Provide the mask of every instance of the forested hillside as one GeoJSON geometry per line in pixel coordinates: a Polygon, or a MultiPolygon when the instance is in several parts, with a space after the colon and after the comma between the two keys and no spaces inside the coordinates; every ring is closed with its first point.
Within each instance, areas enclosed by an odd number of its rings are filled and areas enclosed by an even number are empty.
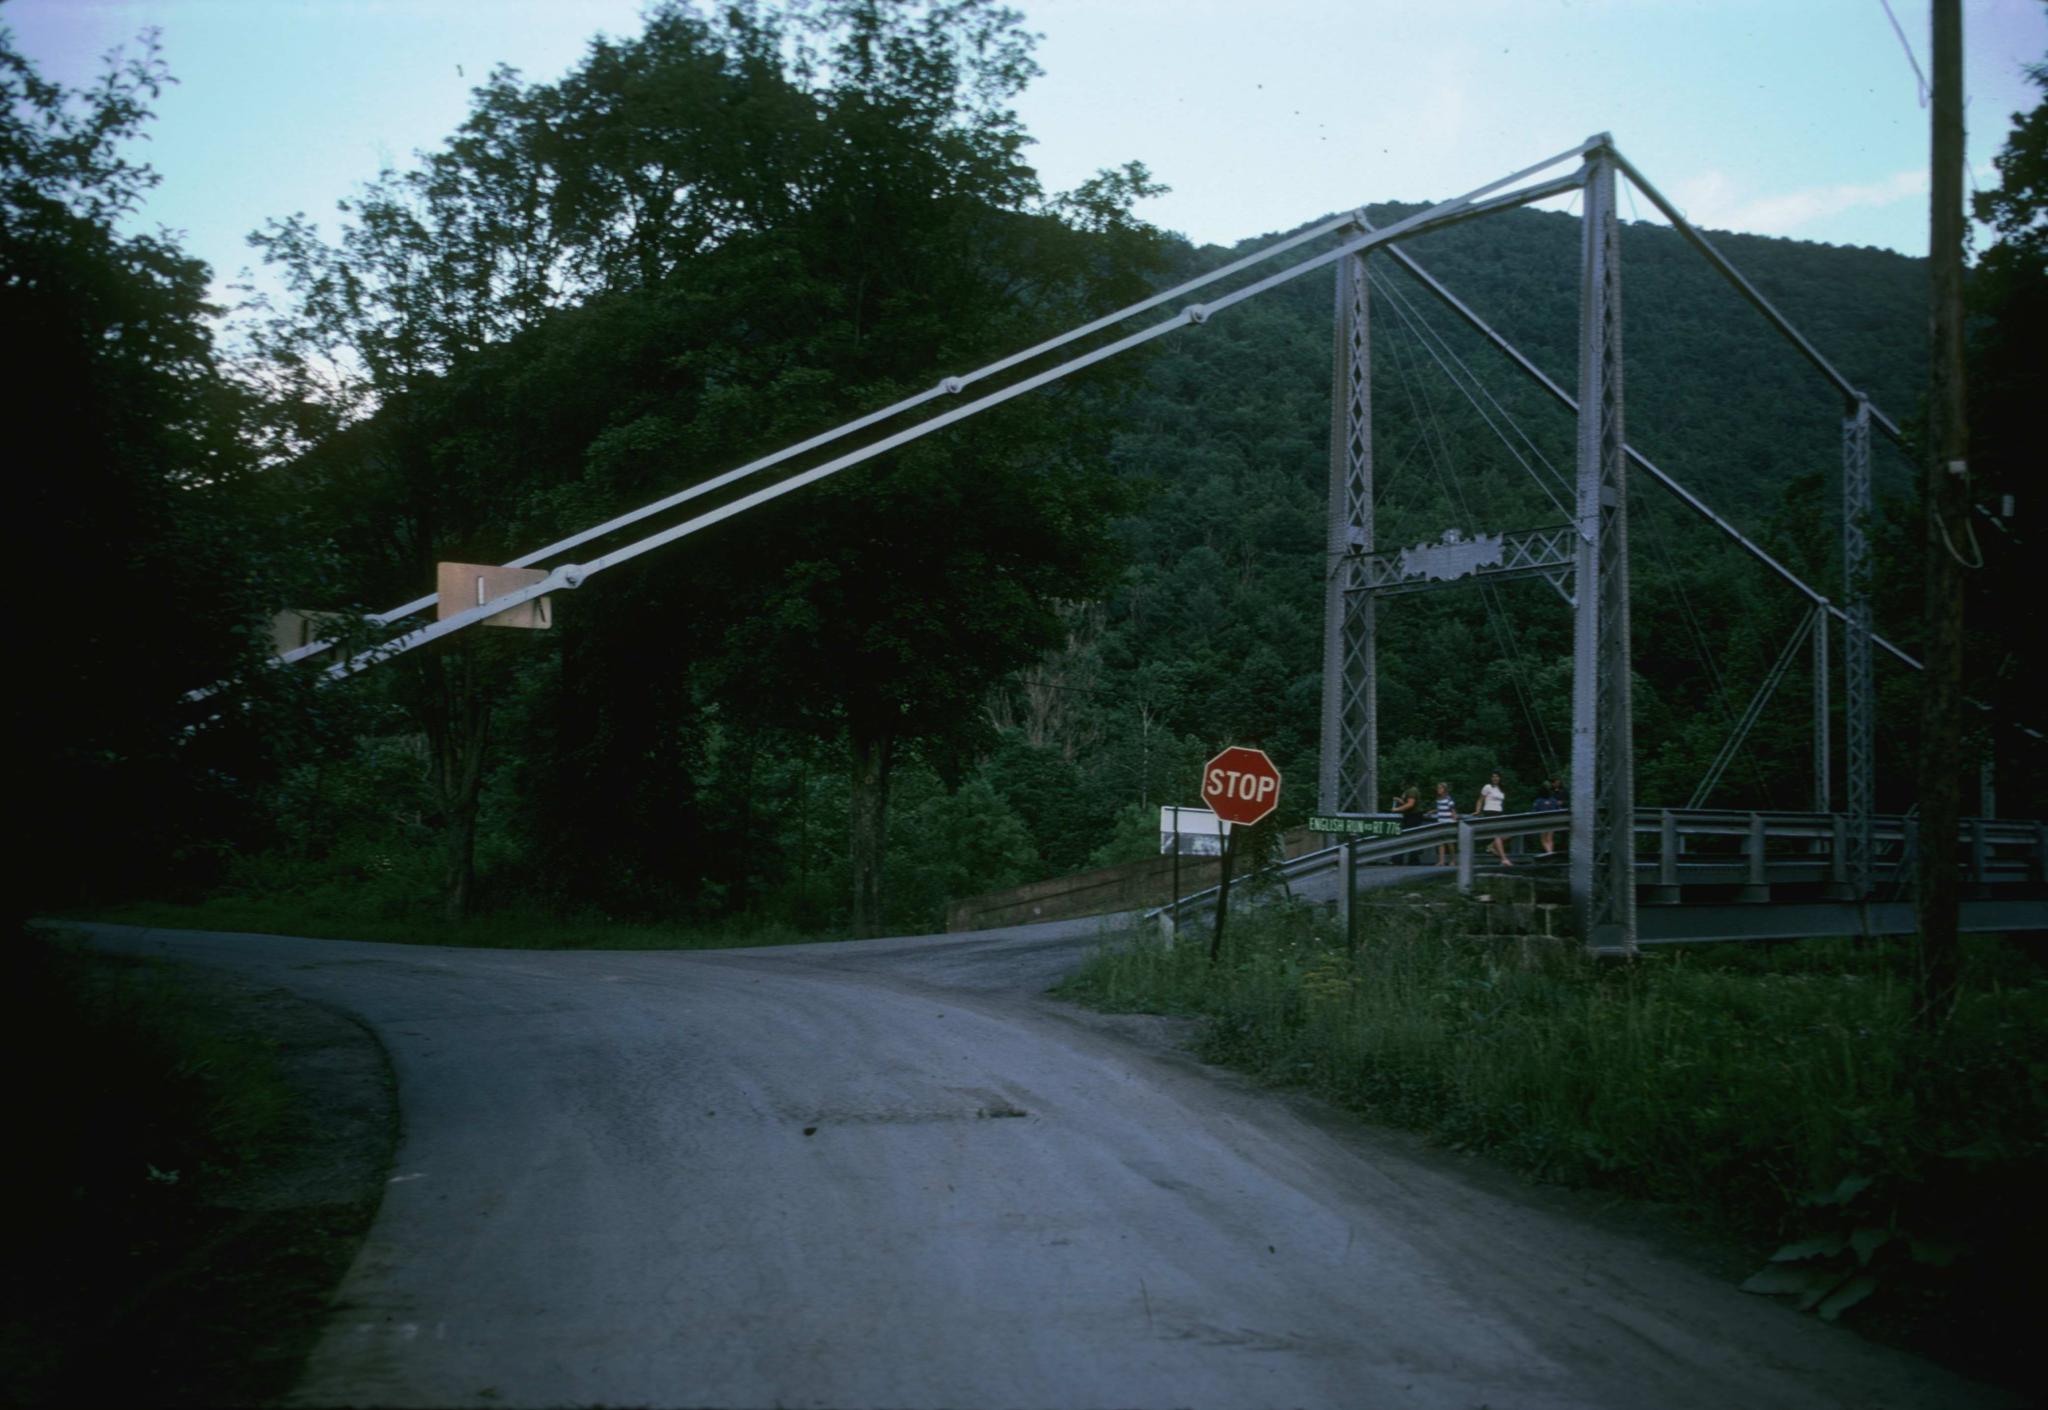
{"type": "MultiPolygon", "coordinates": [[[[890,927],[932,925],[950,897],[1156,851],[1156,806],[1195,800],[1197,765],[1223,741],[1262,743],[1290,777],[1283,821],[1311,809],[1316,766],[1332,291],[1320,270],[1156,344],[1115,384],[1088,383],[1021,412],[1077,435],[1129,507],[1113,523],[1122,565],[1098,586],[1050,580],[1064,641],[978,698],[951,697],[947,730],[911,742],[894,774],[886,891],[890,927]]],[[[733,655],[675,627],[656,631],[564,710],[555,676],[602,649],[581,639],[574,619],[640,635],[656,605],[606,602],[625,585],[604,582],[570,605],[563,657],[516,686],[481,825],[501,885],[559,885],[562,876],[521,858],[569,860],[578,895],[630,913],[737,907],[811,926],[843,924],[850,883],[846,823],[850,784],[828,708],[807,723],[729,693],[733,655]]],[[[1668,230],[1631,224],[1624,250],[1630,435],[1638,447],[1816,584],[1837,591],[1839,406],[1820,378],[1668,230]]],[[[1570,497],[1572,422],[1397,270],[1374,298],[1381,544],[1556,522],[1570,497]],[[1444,372],[1430,350],[1478,375],[1511,451],[1444,372]]],[[[1571,615],[1550,587],[1532,581],[1406,597],[1382,608],[1382,776],[1390,787],[1445,778],[1462,797],[1499,766],[1517,803],[1568,757],[1571,615]]],[[[1684,802],[1804,611],[1799,599],[1646,480],[1635,491],[1641,797],[1684,802]]],[[[1724,251],[1881,405],[1910,420],[1921,380],[1924,280],[1919,262],[1882,252],[1725,236],[1724,251]]],[[[1575,385],[1577,222],[1570,214],[1515,213],[1413,242],[1413,254],[1569,388],[1575,385]]],[[[1810,799],[1808,660],[1802,655],[1714,802],[1799,808],[1810,799]]],[[[922,580],[920,591],[965,603],[1002,589],[1002,572],[968,567],[922,580]]],[[[809,490],[772,522],[833,530],[848,498],[809,490]]],[[[1153,282],[1168,285],[1241,253],[1174,244],[1153,282]]],[[[754,616],[739,658],[776,680],[778,618],[754,616]]],[[[1902,456],[1880,452],[1881,484],[1896,499],[1911,480],[1902,456]]],[[[1895,724],[1910,722],[1910,682],[1885,671],[1895,724]]],[[[1911,640],[1913,594],[1892,601],[1886,628],[1911,640]]],[[[725,563],[719,547],[680,546],[675,556],[725,563]]],[[[907,467],[883,465],[872,484],[902,486],[907,467]]],[[[778,542],[775,529],[744,538],[748,555],[778,542]]]]}
{"type": "MultiPolygon", "coordinates": [[[[1333,289],[1319,271],[1164,342],[1122,417],[1114,442],[1115,467],[1146,495],[1120,532],[1131,559],[1109,599],[1069,610],[1069,648],[1024,677],[997,709],[1007,731],[990,767],[1024,810],[1047,865],[1080,865],[1120,807],[1189,799],[1203,751],[1220,740],[1261,741],[1283,765],[1295,815],[1311,806],[1317,736],[1333,289]]],[[[1838,592],[1840,409],[1834,393],[1672,230],[1630,223],[1624,235],[1627,423],[1633,444],[1825,591],[1838,592]]],[[[1552,401],[1384,257],[1372,260],[1379,546],[1560,522],[1572,499],[1572,421],[1552,401]],[[1476,389],[1483,416],[1445,368],[1476,389]]],[[[1463,798],[1497,765],[1520,800],[1569,754],[1570,611],[1546,583],[1528,581],[1398,598],[1381,607],[1382,779],[1391,787],[1446,779],[1463,798]]],[[[1635,555],[1642,797],[1683,803],[1798,620],[1801,602],[1645,477],[1637,476],[1635,555]]],[[[1719,247],[1880,405],[1910,419],[1924,372],[1922,264],[1887,252],[1726,235],[1719,247]]],[[[1576,387],[1578,221],[1570,215],[1520,212],[1455,227],[1403,247],[1569,390],[1576,387]]],[[[1754,757],[1729,773],[1715,801],[1802,808],[1811,794],[1807,664],[1800,660],[1759,730],[1754,757]]],[[[1176,279],[1243,252],[1180,249],[1176,279]]],[[[1880,487],[1896,497],[1910,484],[1905,460],[1881,454],[1880,487]]],[[[1414,208],[1393,205],[1370,212],[1383,225],[1414,208]]],[[[1904,609],[1885,627],[1912,631],[1904,609]]]]}
{"type": "MultiPolygon", "coordinates": [[[[254,238],[292,293],[242,329],[249,356],[230,366],[205,332],[199,270],[163,241],[113,242],[107,212],[140,199],[146,168],[80,165],[70,153],[139,136],[162,71],[152,55],[94,98],[31,85],[9,201],[48,220],[9,225],[9,265],[88,273],[7,285],[9,299],[76,303],[75,355],[154,428],[79,441],[69,474],[38,476],[50,563],[119,562],[38,622],[49,748],[30,795],[65,800],[44,840],[52,895],[222,887],[404,917],[525,906],[547,913],[771,923],[823,933],[933,926],[949,898],[1153,851],[1158,804],[1194,801],[1197,764],[1222,742],[1264,745],[1288,775],[1283,823],[1314,804],[1331,356],[1331,274],[1322,269],[1049,388],[637,560],[557,602],[552,632],[473,632],[329,689],[264,666],[259,607],[358,615],[417,595],[439,561],[495,563],[910,395],[1237,256],[1164,236],[1132,215],[1152,185],[1135,161],[1063,194],[1041,190],[1008,99],[1035,71],[1016,18],[996,8],[848,4],[806,10],[654,8],[641,36],[600,42],[558,83],[494,73],[445,147],[359,191],[332,242],[306,217],[280,218],[254,238]],[[103,286],[157,298],[183,363],[133,361],[121,321],[80,292],[103,286]],[[144,599],[168,605],[144,658],[79,648],[144,599]],[[87,866],[110,816],[122,821],[121,866],[87,866]],[[185,689],[227,676],[235,706],[181,704],[185,689]],[[148,818],[205,819],[161,841],[148,818]],[[105,528],[149,524],[140,554],[105,528]]],[[[1838,397],[1669,229],[1630,222],[1622,241],[1629,440],[1816,586],[1839,592],[1838,397]]],[[[1572,421],[1381,255],[1372,298],[1379,546],[1559,522],[1571,498],[1572,421]]],[[[1498,767],[1514,808],[1569,755],[1570,614],[1548,584],[1525,581],[1400,598],[1381,608],[1382,783],[1449,782],[1463,801],[1498,767]]],[[[1804,603],[1641,476],[1633,532],[1639,797],[1683,804],[1800,619],[1804,603]]],[[[1923,380],[1925,272],[1916,259],[1731,234],[1719,245],[1843,372],[1910,429],[1923,380]]],[[[1403,246],[1567,388],[1575,387],[1579,223],[1570,212],[1515,212],[1457,226],[1403,246]]],[[[1807,807],[1810,661],[1800,654],[1714,803],[1807,807]]],[[[1879,447],[1879,628],[1910,647],[1918,610],[1907,459],[1879,447]]],[[[1912,681],[1880,657],[1887,759],[1911,753],[1912,681]]],[[[35,364],[57,406],[91,379],[51,353],[35,364]]]]}

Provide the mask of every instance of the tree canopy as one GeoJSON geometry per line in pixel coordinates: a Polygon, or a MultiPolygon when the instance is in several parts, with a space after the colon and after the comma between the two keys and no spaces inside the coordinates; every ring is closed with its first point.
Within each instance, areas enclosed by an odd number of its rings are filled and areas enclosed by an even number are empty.
{"type": "MultiPolygon", "coordinates": [[[[656,8],[639,38],[594,43],[583,63],[557,84],[528,86],[507,70],[493,74],[456,139],[413,171],[385,174],[351,205],[341,241],[330,246],[303,216],[274,223],[257,241],[288,272],[298,315],[272,329],[273,354],[301,366],[333,361],[358,418],[302,458],[296,471],[395,581],[440,559],[493,561],[876,407],[1129,298],[1142,289],[1158,243],[1128,212],[1148,180],[1136,164],[1050,197],[1022,158],[1026,138],[1005,104],[1035,70],[1017,16],[992,5],[841,3],[788,12],[740,5],[708,17],[677,3],[656,8]]],[[[644,759],[685,758],[662,744],[714,709],[735,728],[838,741],[850,751],[856,928],[878,925],[888,779],[900,746],[958,752],[977,736],[985,693],[1056,640],[1055,596],[1090,597],[1107,585],[1108,514],[1118,497],[1089,424],[1108,386],[1062,397],[1063,418],[1008,413],[856,471],[651,564],[567,615],[550,703],[562,740],[630,727],[644,759]]],[[[534,831],[571,855],[616,844],[560,825],[604,811],[622,787],[647,798],[643,818],[689,806],[685,779],[657,769],[629,782],[568,744],[559,758],[526,761],[551,806],[534,831]]],[[[453,751],[437,776],[467,776],[485,724],[475,709],[448,723],[447,653],[423,664],[422,724],[453,751]]],[[[476,800],[441,798],[459,833],[476,800]]],[[[462,688],[503,694],[503,676],[462,688]]]]}
{"type": "Polygon", "coordinates": [[[138,884],[173,886],[216,877],[222,841],[256,835],[248,785],[268,772],[263,730],[280,722],[268,707],[292,683],[265,677],[270,600],[289,569],[263,531],[269,506],[251,480],[252,401],[223,371],[213,347],[206,269],[165,232],[125,233],[158,177],[130,154],[168,77],[152,35],[112,58],[94,85],[76,90],[43,78],[0,27],[0,322],[6,327],[0,387],[10,428],[17,579],[33,591],[16,595],[14,716],[20,765],[19,865],[44,905],[138,884]],[[190,712],[181,700],[187,690],[236,673],[247,676],[241,707],[222,715],[190,712]]]}

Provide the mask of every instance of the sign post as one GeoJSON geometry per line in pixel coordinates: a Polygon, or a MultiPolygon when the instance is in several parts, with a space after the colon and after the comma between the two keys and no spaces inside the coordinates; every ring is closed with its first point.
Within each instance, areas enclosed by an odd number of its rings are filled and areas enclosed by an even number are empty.
{"type": "Polygon", "coordinates": [[[1167,932],[1172,941],[1178,941],[1178,915],[1181,895],[1180,882],[1180,857],[1181,849],[1179,808],[1176,804],[1173,809],[1173,827],[1172,904],[1167,932]]]}
{"type": "Polygon", "coordinates": [[[1183,891],[1180,859],[1183,853],[1221,857],[1230,826],[1221,820],[1209,808],[1177,805],[1161,805],[1160,810],[1160,850],[1171,854],[1171,890],[1168,904],[1159,917],[1163,941],[1170,946],[1177,931],[1179,906],[1183,891]]]}
{"type": "Polygon", "coordinates": [[[1233,829],[1226,842],[1222,859],[1215,920],[1209,955],[1209,960],[1212,966],[1218,962],[1228,911],[1229,892],[1238,844],[1238,831],[1233,829]]]}
{"type": "Polygon", "coordinates": [[[1233,825],[1223,855],[1217,903],[1216,923],[1210,950],[1210,960],[1213,965],[1219,957],[1228,909],[1228,895],[1237,850],[1239,829],[1259,823],[1278,806],[1282,774],[1262,750],[1232,745],[1211,759],[1203,769],[1202,799],[1222,820],[1233,825]]]}
{"type": "Polygon", "coordinates": [[[1312,814],[1307,825],[1311,832],[1333,835],[1340,839],[1340,889],[1338,901],[1339,918],[1346,937],[1347,949],[1356,949],[1356,923],[1354,890],[1357,864],[1356,847],[1364,839],[1400,836],[1403,818],[1396,813],[1372,813],[1340,812],[1312,814]]]}
{"type": "Polygon", "coordinates": [[[1355,893],[1357,861],[1356,856],[1357,841],[1355,837],[1346,837],[1341,844],[1340,885],[1338,902],[1347,955],[1356,951],[1356,908],[1355,893]]]}

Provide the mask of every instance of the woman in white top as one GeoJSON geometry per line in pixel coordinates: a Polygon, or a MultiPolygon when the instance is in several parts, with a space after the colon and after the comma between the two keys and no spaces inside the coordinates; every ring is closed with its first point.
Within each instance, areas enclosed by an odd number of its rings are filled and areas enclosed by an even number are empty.
{"type": "MultiPolygon", "coordinates": [[[[1482,815],[1501,815],[1504,811],[1505,796],[1501,784],[1501,774],[1497,771],[1492,774],[1488,783],[1482,787],[1476,811],[1482,815]]],[[[1506,854],[1503,837],[1495,836],[1488,845],[1504,866],[1514,865],[1506,854]]]]}

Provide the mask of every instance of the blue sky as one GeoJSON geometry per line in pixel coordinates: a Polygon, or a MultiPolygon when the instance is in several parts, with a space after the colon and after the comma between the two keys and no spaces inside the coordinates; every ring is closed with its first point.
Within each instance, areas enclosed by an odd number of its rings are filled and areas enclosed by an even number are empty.
{"type": "MultiPolygon", "coordinates": [[[[1371,200],[1439,198],[1478,185],[1603,130],[1696,221],[1711,227],[1925,253],[1927,120],[1912,67],[1880,0],[1349,0],[1268,0],[1256,6],[1207,0],[1021,0],[1046,72],[1019,103],[1047,187],[1068,188],[1098,168],[1139,158],[1174,189],[1143,213],[1199,242],[1227,243],[1371,200]]],[[[498,61],[545,81],[573,66],[591,35],[635,32],[641,0],[6,0],[0,18],[49,77],[85,80],[104,51],[155,25],[178,84],[161,99],[148,155],[165,178],[143,220],[185,231],[187,247],[225,276],[254,261],[243,237],[268,217],[303,211],[332,222],[334,204],[380,168],[438,145],[464,115],[469,89],[498,61]]],[[[1965,0],[1969,151],[1977,181],[1988,183],[2012,113],[2036,101],[2021,67],[2048,54],[2048,9],[2038,0],[1965,0]]],[[[1890,0],[1923,69],[1929,46],[1927,0],[1890,0]]]]}

